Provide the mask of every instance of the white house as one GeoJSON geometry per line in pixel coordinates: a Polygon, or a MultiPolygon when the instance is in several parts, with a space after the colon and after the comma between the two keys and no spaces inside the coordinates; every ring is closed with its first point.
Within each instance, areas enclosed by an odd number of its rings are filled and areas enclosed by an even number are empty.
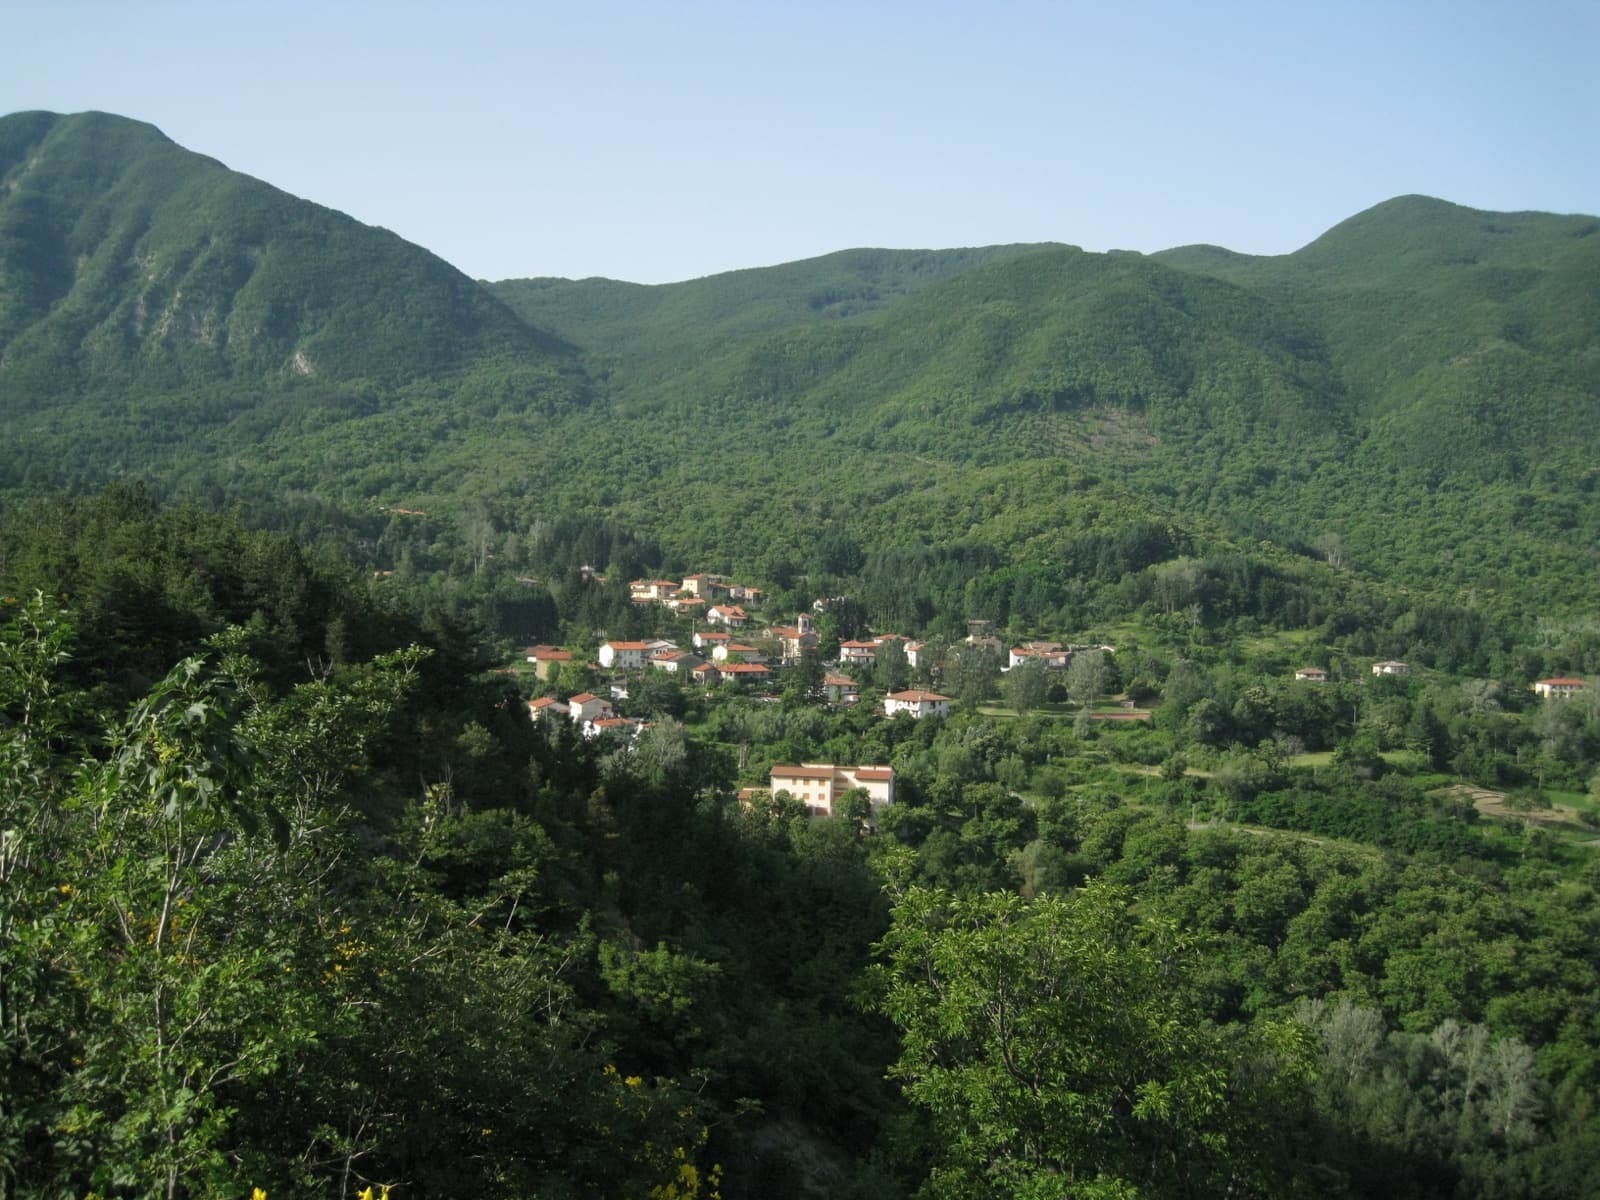
{"type": "Polygon", "coordinates": [[[872,640],[846,640],[840,642],[839,661],[841,665],[856,665],[873,666],[876,662],[878,643],[872,640]]]}
{"type": "Polygon", "coordinates": [[[1064,670],[1067,666],[1072,653],[1059,643],[1052,642],[1034,641],[1010,649],[1008,669],[1013,668],[1023,662],[1032,660],[1042,662],[1046,667],[1056,670],[1064,670]]]}
{"type": "Polygon", "coordinates": [[[581,732],[583,737],[591,740],[608,734],[629,739],[635,738],[647,727],[647,723],[632,718],[609,716],[582,723],[581,732]]]}
{"type": "Polygon", "coordinates": [[[675,674],[681,672],[688,674],[696,667],[702,664],[704,660],[697,656],[684,651],[674,650],[657,652],[651,659],[651,665],[656,669],[675,674]]]}
{"type": "Polygon", "coordinates": [[[892,717],[901,712],[909,712],[916,720],[929,716],[948,717],[950,709],[950,698],[934,692],[915,689],[888,694],[884,702],[886,715],[892,717]]]}
{"type": "Polygon", "coordinates": [[[531,720],[537,723],[547,717],[566,717],[569,711],[568,706],[556,700],[546,697],[542,697],[528,701],[527,706],[531,720]]]}
{"type": "Polygon", "coordinates": [[[732,604],[723,603],[714,605],[707,609],[705,616],[707,621],[713,624],[724,625],[731,629],[743,627],[748,621],[748,617],[744,609],[740,606],[732,604]]]}
{"type": "Polygon", "coordinates": [[[1410,666],[1404,662],[1390,660],[1375,663],[1371,669],[1374,676],[1405,676],[1410,674],[1410,666]]]}
{"type": "Polygon", "coordinates": [[[854,703],[859,700],[859,689],[857,684],[849,678],[840,674],[830,673],[824,675],[823,686],[829,703],[840,704],[854,703]]]}
{"type": "Polygon", "coordinates": [[[636,580],[629,583],[630,599],[635,603],[643,604],[664,602],[676,594],[679,586],[675,581],[655,580],[636,580]]]}
{"type": "Polygon", "coordinates": [[[606,669],[630,670],[642,668],[646,662],[646,656],[657,649],[651,642],[641,641],[608,641],[602,645],[597,656],[600,666],[606,669]]]}
{"type": "Polygon", "coordinates": [[[1296,671],[1295,676],[1296,680],[1324,683],[1328,681],[1329,676],[1326,670],[1315,666],[1307,666],[1296,671]]]}
{"type": "Polygon", "coordinates": [[[783,664],[789,665],[799,662],[805,650],[817,646],[818,636],[808,627],[810,622],[803,617],[795,626],[780,626],[772,627],[767,630],[767,636],[780,644],[783,664]]]}
{"type": "Polygon", "coordinates": [[[1587,680],[1573,677],[1559,677],[1536,681],[1531,688],[1540,697],[1548,699],[1568,699],[1583,691],[1587,685],[1587,680]]]}

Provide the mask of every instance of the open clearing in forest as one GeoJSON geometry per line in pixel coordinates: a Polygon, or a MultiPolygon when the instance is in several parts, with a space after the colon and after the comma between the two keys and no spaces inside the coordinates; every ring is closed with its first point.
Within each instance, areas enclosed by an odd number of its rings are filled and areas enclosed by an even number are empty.
{"type": "Polygon", "coordinates": [[[1567,835],[1576,842],[1600,848],[1600,832],[1582,823],[1577,810],[1573,806],[1557,803],[1548,809],[1523,810],[1506,805],[1506,793],[1478,786],[1464,783],[1445,789],[1452,797],[1469,800],[1483,817],[1498,820],[1516,820],[1567,835]]]}

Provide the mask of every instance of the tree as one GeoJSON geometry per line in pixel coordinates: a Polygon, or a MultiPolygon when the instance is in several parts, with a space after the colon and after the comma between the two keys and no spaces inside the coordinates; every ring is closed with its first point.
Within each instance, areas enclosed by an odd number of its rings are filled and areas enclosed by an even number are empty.
{"type": "Polygon", "coordinates": [[[959,703],[969,708],[993,697],[1001,677],[999,654],[987,645],[969,643],[952,647],[946,669],[947,685],[959,703]]]}
{"type": "Polygon", "coordinates": [[[1203,1195],[1266,1191],[1255,1155],[1269,1121],[1263,1104],[1294,1081],[1284,1067],[1305,1061],[1311,1039],[1290,1025],[1270,1026],[1278,1066],[1259,1059],[1246,1096],[1229,1087],[1236,1060],[1201,1021],[1184,980],[1194,949],[1171,925],[1135,918],[1127,892],[1097,882],[1068,896],[1043,895],[1030,903],[1011,893],[959,894],[913,886],[900,892],[874,977],[877,1006],[901,1031],[902,1051],[890,1074],[903,1081],[907,1097],[930,1115],[935,1133],[929,1194],[941,1197],[1203,1195]]]}
{"type": "Polygon", "coordinates": [[[1069,663],[1067,683],[1069,695],[1084,708],[1092,708],[1096,698],[1105,688],[1109,675],[1109,669],[1104,651],[1097,649],[1076,652],[1069,663]]]}
{"type": "Polygon", "coordinates": [[[1005,695],[1012,708],[1020,715],[1025,715],[1043,706],[1050,687],[1049,669],[1042,661],[1031,657],[1019,663],[1006,674],[1003,685],[1005,695]]]}

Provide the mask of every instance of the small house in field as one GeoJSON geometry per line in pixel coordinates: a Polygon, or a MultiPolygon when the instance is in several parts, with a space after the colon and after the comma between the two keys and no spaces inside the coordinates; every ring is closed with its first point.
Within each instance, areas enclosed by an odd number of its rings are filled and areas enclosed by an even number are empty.
{"type": "Polygon", "coordinates": [[[1295,680],[1323,683],[1328,681],[1328,672],[1322,668],[1314,666],[1306,666],[1296,671],[1295,680]]]}
{"type": "Polygon", "coordinates": [[[1374,663],[1372,670],[1373,676],[1407,676],[1412,672],[1408,663],[1391,660],[1374,663]]]}

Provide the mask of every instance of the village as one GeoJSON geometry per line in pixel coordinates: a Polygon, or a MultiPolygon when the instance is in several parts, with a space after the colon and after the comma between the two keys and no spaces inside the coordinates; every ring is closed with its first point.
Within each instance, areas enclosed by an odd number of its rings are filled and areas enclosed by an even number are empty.
{"type": "MultiPolygon", "coordinates": [[[[952,645],[936,647],[896,632],[860,637],[829,637],[828,610],[845,598],[820,598],[785,624],[760,620],[763,591],[710,573],[695,573],[678,580],[642,579],[629,583],[629,598],[636,607],[656,607],[689,621],[688,645],[667,637],[602,640],[592,655],[553,645],[529,646],[520,654],[543,693],[525,702],[533,722],[569,722],[585,740],[610,739],[627,746],[652,726],[645,682],[654,676],[707,697],[742,695],[761,703],[778,703],[787,697],[834,709],[857,705],[866,697],[888,719],[947,719],[958,700],[940,689],[949,675],[973,664],[994,678],[1022,668],[1047,680],[1064,678],[1077,657],[1090,656],[1107,688],[1115,681],[1115,645],[1028,639],[1009,645],[986,618],[967,618],[965,639],[952,645]]],[[[836,815],[853,799],[875,813],[894,802],[895,774],[889,765],[807,762],[772,765],[767,789],[743,788],[740,797],[748,803],[759,791],[790,796],[817,817],[836,815]]],[[[1149,722],[1152,713],[1112,689],[1097,697],[1097,685],[1079,705],[1080,720],[1149,722]],[[1099,697],[1116,708],[1096,711],[1099,697]]],[[[1535,681],[1530,689],[1542,699],[1569,699],[1586,688],[1584,679],[1563,677],[1535,681]]],[[[1374,678],[1407,678],[1413,670],[1406,661],[1379,660],[1369,666],[1374,678]]],[[[1293,671],[1295,682],[1318,685],[1330,682],[1328,669],[1308,664],[1293,671]]]]}

